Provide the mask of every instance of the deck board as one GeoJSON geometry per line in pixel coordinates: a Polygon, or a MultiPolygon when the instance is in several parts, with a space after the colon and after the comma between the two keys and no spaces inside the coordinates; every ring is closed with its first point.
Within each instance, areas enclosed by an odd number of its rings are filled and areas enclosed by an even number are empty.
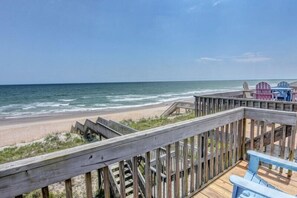
{"type": "MultiPolygon", "coordinates": [[[[217,198],[215,197],[225,198],[223,197],[230,198],[230,196],[231,198],[233,185],[230,183],[229,178],[232,175],[236,175],[241,176],[243,177],[247,169],[248,163],[244,161],[239,162],[236,166],[214,181],[195,195],[193,196],[194,198],[207,197],[212,197],[217,198]]],[[[293,173],[292,177],[290,179],[286,176],[286,172],[281,174],[276,170],[269,170],[269,169],[265,167],[261,167],[258,172],[259,175],[269,183],[273,185],[283,191],[288,193],[292,195],[296,195],[297,193],[297,173],[293,173]]]]}

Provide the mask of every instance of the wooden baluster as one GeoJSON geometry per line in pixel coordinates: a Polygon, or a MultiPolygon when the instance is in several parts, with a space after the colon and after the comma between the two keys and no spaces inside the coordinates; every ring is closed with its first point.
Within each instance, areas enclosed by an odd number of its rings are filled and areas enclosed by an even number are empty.
{"type": "MultiPolygon", "coordinates": [[[[138,161],[138,157],[136,156],[132,158],[133,179],[133,196],[134,198],[138,198],[139,197],[138,182],[138,164],[137,166],[138,161]]],[[[160,161],[160,158],[159,159],[160,161]]]]}
{"type": "Polygon", "coordinates": [[[183,170],[184,175],[183,182],[183,189],[182,196],[184,197],[188,195],[188,139],[186,138],[183,143],[184,143],[183,148],[183,166],[184,172],[183,170]]]}
{"type": "Polygon", "coordinates": [[[232,157],[233,155],[232,162],[232,166],[234,166],[236,161],[237,146],[238,140],[238,121],[237,121],[233,123],[233,152],[232,157]]]}
{"type": "Polygon", "coordinates": [[[109,175],[109,170],[108,166],[107,166],[103,168],[104,180],[104,197],[106,198],[110,198],[110,190],[109,175]]]}
{"type": "Polygon", "coordinates": [[[208,132],[205,132],[204,135],[204,182],[207,183],[209,178],[209,174],[208,161],[208,132]]]}
{"type": "Polygon", "coordinates": [[[264,152],[264,134],[266,130],[266,122],[265,124],[262,120],[262,122],[260,122],[261,126],[261,132],[260,147],[260,152],[264,152]]]}
{"type": "Polygon", "coordinates": [[[251,121],[250,128],[251,126],[250,133],[251,133],[250,136],[250,149],[253,150],[254,150],[254,133],[255,123],[253,119],[251,119],[251,121]]]}
{"type": "Polygon", "coordinates": [[[234,126],[233,128],[234,124],[235,123],[231,123],[230,125],[229,140],[229,156],[228,167],[232,165],[233,153],[233,149],[232,151],[233,147],[233,136],[234,130],[233,132],[234,126]]]}
{"type": "MultiPolygon", "coordinates": [[[[280,158],[283,158],[284,160],[285,156],[285,152],[286,136],[286,127],[287,129],[286,125],[283,125],[282,139],[280,141],[280,147],[281,145],[280,154],[280,158]]],[[[282,173],[283,169],[284,168],[280,168],[280,173],[282,173]]]]}
{"type": "Polygon", "coordinates": [[[216,128],[215,133],[215,155],[216,153],[215,160],[215,176],[217,176],[219,172],[219,144],[220,146],[219,142],[220,144],[219,137],[219,128],[216,128]]]}
{"type": "Polygon", "coordinates": [[[91,172],[89,172],[85,174],[85,180],[86,188],[87,198],[91,198],[93,197],[92,192],[92,183],[91,172]]]}
{"type": "Polygon", "coordinates": [[[221,99],[221,109],[219,110],[224,111],[224,99],[221,99]]]}
{"type": "Polygon", "coordinates": [[[120,161],[118,167],[119,165],[119,171],[120,187],[120,194],[121,198],[125,198],[126,197],[125,186],[125,174],[124,161],[120,161]]]}
{"type": "Polygon", "coordinates": [[[210,137],[210,169],[209,167],[210,175],[210,179],[214,178],[213,177],[214,168],[213,170],[214,164],[214,130],[212,130],[209,132],[210,136],[209,139],[210,137]]]}
{"type": "Polygon", "coordinates": [[[196,115],[197,117],[201,117],[201,109],[202,111],[201,106],[202,106],[201,103],[201,99],[199,96],[197,99],[196,97],[197,104],[196,115]]]}
{"type": "Polygon", "coordinates": [[[49,190],[47,185],[46,187],[44,187],[41,189],[42,193],[42,197],[45,198],[49,198],[49,190]]]}
{"type": "MultiPolygon", "coordinates": [[[[288,156],[290,161],[293,161],[294,160],[295,146],[296,129],[296,126],[292,126],[291,130],[291,134],[290,139],[291,139],[290,143],[289,152],[289,156],[288,156]]],[[[288,170],[288,177],[291,177],[292,175],[292,170],[288,170]]]]}
{"type": "MultiPolygon", "coordinates": [[[[271,129],[271,133],[270,148],[270,155],[273,156],[274,154],[274,143],[275,129],[275,123],[272,123],[271,129]]],[[[269,166],[269,169],[273,168],[272,167],[271,163],[269,166]]]]}
{"type": "Polygon", "coordinates": [[[171,145],[167,145],[166,148],[166,170],[167,180],[166,184],[167,192],[167,197],[170,198],[172,197],[172,185],[171,174],[172,170],[171,155],[171,145]]]}
{"type": "Polygon", "coordinates": [[[247,120],[245,117],[242,121],[242,134],[241,143],[242,147],[241,154],[241,158],[244,160],[246,160],[246,149],[247,151],[246,144],[246,137],[247,129],[246,131],[247,127],[247,120]]]}
{"type": "Polygon", "coordinates": [[[224,136],[225,132],[225,127],[223,126],[221,127],[220,136],[220,172],[223,172],[225,168],[224,167],[224,147],[225,141],[223,140],[225,140],[224,136]]]}
{"type": "Polygon", "coordinates": [[[162,167],[160,157],[160,148],[156,149],[156,179],[157,193],[157,197],[161,197],[162,193],[161,178],[161,171],[162,167]]]}
{"type": "Polygon", "coordinates": [[[179,198],[180,196],[180,168],[179,163],[180,153],[179,155],[180,150],[179,147],[180,149],[179,141],[175,143],[175,150],[176,166],[176,171],[175,186],[174,190],[175,198],[179,198]]]}
{"type": "Polygon", "coordinates": [[[194,152],[195,154],[194,145],[194,136],[190,138],[191,149],[191,153],[190,166],[191,167],[190,170],[190,192],[193,192],[194,190],[194,167],[195,169],[194,164],[194,152]]]}
{"type": "Polygon", "coordinates": [[[71,178],[66,180],[65,181],[65,186],[66,194],[66,198],[72,198],[73,197],[72,188],[72,183],[71,178]]]}
{"type": "Polygon", "coordinates": [[[196,177],[196,189],[200,188],[202,183],[201,176],[202,178],[202,159],[201,161],[202,152],[201,145],[202,147],[201,140],[201,135],[200,133],[197,137],[197,147],[198,151],[197,152],[198,156],[197,157],[197,161],[198,169],[196,177]]]}
{"type": "Polygon", "coordinates": [[[227,124],[225,128],[225,168],[226,170],[229,166],[229,158],[228,151],[230,143],[229,142],[230,137],[229,134],[229,124],[227,124]]]}
{"type": "Polygon", "coordinates": [[[150,152],[146,152],[145,157],[145,192],[146,190],[145,194],[146,196],[144,197],[152,197],[152,188],[151,177],[152,179],[151,171],[150,166],[151,168],[150,161],[150,152]]]}

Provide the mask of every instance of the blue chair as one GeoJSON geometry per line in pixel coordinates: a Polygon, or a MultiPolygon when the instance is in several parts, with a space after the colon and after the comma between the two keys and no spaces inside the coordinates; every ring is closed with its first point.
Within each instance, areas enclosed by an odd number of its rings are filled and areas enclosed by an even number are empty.
{"type": "Polygon", "coordinates": [[[275,157],[269,156],[258,152],[252,151],[248,151],[250,158],[249,166],[244,178],[238,176],[232,175],[230,176],[230,180],[233,185],[233,189],[232,198],[246,198],[250,197],[265,198],[269,197],[276,198],[291,198],[296,197],[283,192],[268,183],[259,176],[257,174],[260,162],[262,162],[284,168],[290,170],[297,171],[297,163],[275,157]]]}
{"type": "MultiPolygon", "coordinates": [[[[278,91],[277,95],[277,99],[279,100],[290,101],[291,99],[291,92],[289,91],[278,91]]],[[[290,87],[289,83],[285,81],[282,81],[278,83],[277,87],[282,88],[288,88],[290,87]]]]}

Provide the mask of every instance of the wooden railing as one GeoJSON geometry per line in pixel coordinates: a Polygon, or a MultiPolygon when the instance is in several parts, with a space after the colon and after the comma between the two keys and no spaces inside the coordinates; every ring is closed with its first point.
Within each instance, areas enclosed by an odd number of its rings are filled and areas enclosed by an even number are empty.
{"type": "Polygon", "coordinates": [[[216,95],[212,96],[195,96],[195,115],[198,117],[206,115],[231,109],[239,107],[250,107],[268,109],[286,111],[290,111],[297,112],[297,102],[278,101],[268,100],[244,99],[246,98],[225,97],[221,97],[216,95]]]}
{"type": "Polygon", "coordinates": [[[293,159],[295,148],[295,141],[297,114],[293,112],[277,111],[262,109],[246,108],[242,107],[182,122],[114,138],[36,157],[0,165],[0,194],[3,198],[16,196],[21,197],[26,193],[40,188],[44,198],[48,197],[50,192],[50,185],[59,182],[65,182],[65,197],[73,197],[72,178],[81,175],[85,175],[85,181],[86,191],[85,196],[89,198],[94,196],[91,177],[95,170],[103,174],[98,177],[98,183],[103,183],[105,198],[110,197],[109,166],[119,162],[120,191],[121,197],[126,197],[123,165],[126,160],[132,160],[133,186],[133,197],[139,197],[138,186],[137,168],[144,165],[145,190],[144,197],[187,197],[193,195],[207,185],[210,181],[214,180],[227,170],[235,165],[240,159],[245,158],[246,149],[256,149],[274,155],[281,154],[281,157],[293,159]],[[155,173],[151,169],[151,154],[155,152],[155,173]],[[144,162],[138,159],[144,156],[144,162]],[[166,147],[164,158],[163,147],[166,147]],[[182,147],[180,141],[184,142],[182,147]]]}

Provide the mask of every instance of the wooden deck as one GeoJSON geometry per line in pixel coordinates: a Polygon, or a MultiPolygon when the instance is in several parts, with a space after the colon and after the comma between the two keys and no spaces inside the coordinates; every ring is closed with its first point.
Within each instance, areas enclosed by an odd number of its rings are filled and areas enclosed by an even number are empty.
{"type": "MultiPolygon", "coordinates": [[[[220,177],[203,189],[197,194],[192,197],[197,198],[204,198],[208,197],[215,198],[221,198],[223,197],[230,198],[232,194],[232,191],[233,187],[229,180],[230,175],[236,175],[241,176],[243,177],[246,171],[248,163],[245,161],[241,161],[233,168],[220,177]]],[[[269,170],[269,169],[265,167],[261,167],[258,172],[261,177],[271,184],[283,191],[288,193],[292,195],[296,195],[297,193],[297,173],[293,173],[291,179],[288,178],[285,173],[281,174],[276,170],[269,170]]]]}

